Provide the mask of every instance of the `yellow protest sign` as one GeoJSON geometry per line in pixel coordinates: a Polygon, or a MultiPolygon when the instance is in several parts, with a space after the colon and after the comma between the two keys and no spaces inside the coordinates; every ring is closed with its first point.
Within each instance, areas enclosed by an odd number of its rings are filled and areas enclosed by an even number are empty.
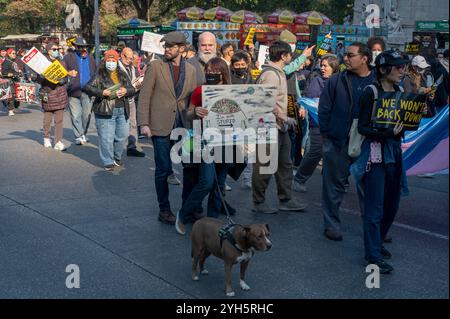
{"type": "Polygon", "coordinates": [[[67,71],[61,64],[58,60],[55,60],[42,74],[47,80],[55,84],[59,83],[61,79],[62,79],[68,75],[67,71]]]}
{"type": "Polygon", "coordinates": [[[66,39],[66,44],[70,47],[74,46],[74,42],[75,42],[77,37],[73,37],[66,39]]]}
{"type": "Polygon", "coordinates": [[[253,69],[251,70],[251,74],[253,78],[254,79],[255,79],[260,75],[262,71],[258,69],[253,69]]]}
{"type": "Polygon", "coordinates": [[[244,45],[249,45],[253,44],[253,40],[256,30],[256,28],[252,28],[254,27],[250,28],[249,32],[244,43],[244,45]]]}

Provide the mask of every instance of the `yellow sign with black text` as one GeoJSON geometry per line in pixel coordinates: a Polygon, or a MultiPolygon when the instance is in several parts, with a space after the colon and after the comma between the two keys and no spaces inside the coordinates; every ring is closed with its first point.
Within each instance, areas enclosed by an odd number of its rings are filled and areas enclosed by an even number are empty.
{"type": "Polygon", "coordinates": [[[55,60],[42,74],[47,80],[55,84],[59,83],[60,81],[68,75],[68,72],[58,60],[55,60]]]}
{"type": "Polygon", "coordinates": [[[249,32],[244,43],[244,45],[249,45],[253,44],[253,40],[256,30],[256,28],[250,28],[249,32]]]}

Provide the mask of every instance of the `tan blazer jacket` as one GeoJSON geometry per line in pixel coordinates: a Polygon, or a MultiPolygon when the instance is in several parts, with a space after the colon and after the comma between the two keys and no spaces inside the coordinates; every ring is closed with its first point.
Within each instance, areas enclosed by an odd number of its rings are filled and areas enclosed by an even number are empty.
{"type": "Polygon", "coordinates": [[[168,63],[161,60],[155,60],[150,63],[145,74],[139,97],[139,101],[137,111],[137,124],[140,126],[149,126],[152,134],[156,136],[166,136],[170,134],[174,126],[176,115],[176,108],[178,107],[184,127],[189,129],[195,115],[193,109],[188,110],[191,95],[197,85],[195,67],[189,63],[185,63],[185,81],[181,95],[177,99],[170,69],[168,63]]]}

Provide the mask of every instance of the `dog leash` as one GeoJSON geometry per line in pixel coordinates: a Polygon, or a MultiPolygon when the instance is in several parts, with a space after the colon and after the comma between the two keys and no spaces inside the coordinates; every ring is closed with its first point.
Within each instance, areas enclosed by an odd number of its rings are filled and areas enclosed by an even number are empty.
{"type": "Polygon", "coordinates": [[[231,217],[231,216],[229,213],[225,200],[219,185],[216,169],[214,167],[214,173],[216,185],[220,196],[221,201],[226,213],[226,217],[229,224],[230,225],[231,225],[235,224],[231,217]]]}

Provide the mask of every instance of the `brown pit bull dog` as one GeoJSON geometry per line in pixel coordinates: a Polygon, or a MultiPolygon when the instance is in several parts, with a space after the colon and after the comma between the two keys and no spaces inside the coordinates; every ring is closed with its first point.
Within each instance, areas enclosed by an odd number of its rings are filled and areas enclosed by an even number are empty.
{"type": "Polygon", "coordinates": [[[262,251],[267,251],[273,246],[269,238],[270,233],[268,224],[255,224],[247,226],[237,225],[226,225],[220,220],[212,218],[202,218],[193,225],[191,236],[192,246],[192,278],[195,282],[199,280],[197,269],[198,262],[200,266],[200,274],[206,274],[208,273],[204,266],[206,258],[211,254],[224,260],[225,274],[225,290],[226,296],[231,297],[235,295],[231,283],[231,269],[234,264],[240,263],[240,285],[243,290],[249,290],[250,288],[245,282],[245,273],[250,259],[254,254],[255,250],[262,251]]]}

